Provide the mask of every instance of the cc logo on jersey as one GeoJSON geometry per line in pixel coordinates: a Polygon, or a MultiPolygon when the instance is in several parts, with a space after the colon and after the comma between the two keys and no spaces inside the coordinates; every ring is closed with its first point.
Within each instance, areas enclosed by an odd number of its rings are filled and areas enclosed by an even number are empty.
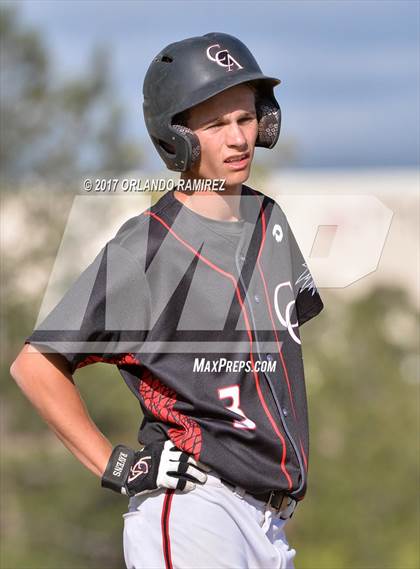
{"type": "Polygon", "coordinates": [[[283,238],[283,231],[280,225],[279,224],[275,224],[273,228],[272,233],[273,236],[277,242],[281,242],[283,238]]]}
{"type": "Polygon", "coordinates": [[[291,316],[293,308],[295,304],[295,300],[293,299],[289,301],[285,300],[290,296],[288,293],[289,288],[293,295],[293,289],[290,281],[285,281],[285,282],[278,284],[275,289],[274,296],[274,305],[277,316],[280,322],[288,331],[291,337],[296,343],[301,344],[299,337],[295,333],[294,328],[298,327],[298,322],[291,323],[291,316]],[[284,309],[282,314],[279,303],[279,296],[282,296],[284,309]]]}
{"type": "Polygon", "coordinates": [[[236,65],[236,69],[244,69],[232,56],[227,49],[219,49],[219,51],[215,51],[214,48],[220,48],[220,44],[214,44],[207,49],[206,54],[208,59],[218,64],[219,66],[227,68],[228,71],[231,71],[236,65]]]}

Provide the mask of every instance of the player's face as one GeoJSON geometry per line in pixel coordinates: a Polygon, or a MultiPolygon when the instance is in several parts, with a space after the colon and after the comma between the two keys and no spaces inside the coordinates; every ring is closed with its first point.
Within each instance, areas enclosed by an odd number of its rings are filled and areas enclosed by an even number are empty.
{"type": "Polygon", "coordinates": [[[201,149],[201,157],[198,163],[194,165],[190,173],[194,177],[214,179],[226,179],[225,187],[240,185],[246,181],[249,176],[251,164],[253,158],[258,129],[255,106],[255,95],[252,89],[245,85],[239,85],[231,88],[192,108],[189,112],[188,127],[192,129],[199,138],[201,149]]]}

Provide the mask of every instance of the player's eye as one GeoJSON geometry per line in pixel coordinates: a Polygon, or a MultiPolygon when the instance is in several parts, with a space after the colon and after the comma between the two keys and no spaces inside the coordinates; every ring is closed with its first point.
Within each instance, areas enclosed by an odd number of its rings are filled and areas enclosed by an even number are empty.
{"type": "Polygon", "coordinates": [[[254,120],[256,117],[249,115],[250,116],[243,117],[239,119],[239,122],[243,124],[248,123],[254,120]]]}

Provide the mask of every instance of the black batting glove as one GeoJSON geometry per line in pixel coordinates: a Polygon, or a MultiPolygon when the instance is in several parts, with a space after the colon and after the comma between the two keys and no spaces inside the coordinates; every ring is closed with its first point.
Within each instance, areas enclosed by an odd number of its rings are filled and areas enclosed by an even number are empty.
{"type": "Polygon", "coordinates": [[[196,460],[190,455],[177,449],[169,439],[164,443],[151,443],[139,451],[135,451],[131,448],[119,445],[114,448],[101,480],[101,485],[128,496],[132,496],[151,492],[159,488],[168,488],[187,492],[193,490],[197,483],[204,484],[207,479],[207,473],[211,469],[196,460]]]}

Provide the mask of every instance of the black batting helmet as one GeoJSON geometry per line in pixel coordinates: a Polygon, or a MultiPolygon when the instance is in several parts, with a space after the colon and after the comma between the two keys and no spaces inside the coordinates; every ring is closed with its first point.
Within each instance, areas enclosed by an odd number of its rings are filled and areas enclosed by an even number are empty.
{"type": "Polygon", "coordinates": [[[143,109],[147,130],[157,150],[169,169],[177,171],[187,171],[200,155],[200,145],[197,136],[184,125],[174,124],[174,117],[184,111],[231,87],[244,83],[252,82],[256,88],[256,109],[259,126],[256,146],[271,148],[276,144],[280,131],[281,117],[280,108],[274,96],[273,87],[280,83],[279,79],[265,76],[248,48],[238,39],[228,34],[212,32],[205,35],[186,39],[169,45],[154,58],[146,74],[143,87],[144,104],[143,109]]]}

